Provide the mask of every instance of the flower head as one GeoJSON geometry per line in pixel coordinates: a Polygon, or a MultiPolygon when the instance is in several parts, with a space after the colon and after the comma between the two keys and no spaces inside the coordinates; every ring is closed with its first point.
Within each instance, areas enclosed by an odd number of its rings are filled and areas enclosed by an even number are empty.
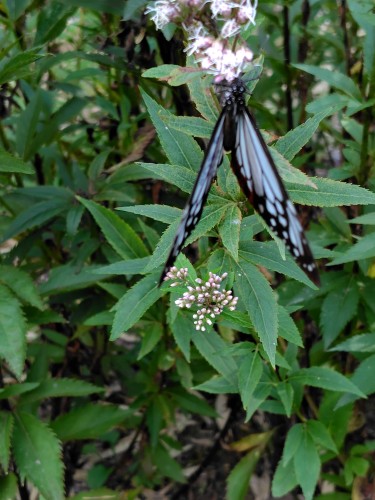
{"type": "MultiPolygon", "coordinates": [[[[221,290],[221,283],[227,277],[227,273],[224,273],[220,276],[210,272],[209,279],[205,282],[198,278],[195,281],[195,286],[187,286],[187,291],[179,298],[174,302],[178,307],[187,309],[196,308],[196,311],[193,316],[195,328],[198,330],[205,331],[207,325],[212,325],[214,319],[222,313],[225,307],[232,311],[235,309],[238,299],[237,297],[233,297],[231,290],[221,290]]],[[[174,266],[167,274],[165,279],[180,280],[176,283],[172,283],[172,287],[180,283],[181,285],[185,279],[185,285],[187,282],[187,268],[179,270],[174,266]]]]}

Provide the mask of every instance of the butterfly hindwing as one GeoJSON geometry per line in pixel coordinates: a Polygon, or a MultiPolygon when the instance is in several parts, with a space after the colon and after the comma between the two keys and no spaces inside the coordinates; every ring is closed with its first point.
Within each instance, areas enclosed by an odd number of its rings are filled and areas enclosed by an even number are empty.
{"type": "Polygon", "coordinates": [[[294,258],[314,283],[319,284],[319,277],[315,263],[296,210],[287,193],[265,142],[252,116],[246,107],[240,106],[235,120],[237,125],[235,144],[232,153],[232,159],[233,169],[245,194],[255,209],[262,217],[275,234],[283,240],[294,258]]]}
{"type": "Polygon", "coordinates": [[[201,167],[195,182],[192,192],[184,209],[180,223],[170,252],[161,276],[160,281],[161,282],[179,254],[185,242],[199,221],[201,216],[206,199],[212,182],[222,161],[223,155],[223,135],[225,116],[225,109],[221,113],[215,126],[204,156],[201,167]]]}

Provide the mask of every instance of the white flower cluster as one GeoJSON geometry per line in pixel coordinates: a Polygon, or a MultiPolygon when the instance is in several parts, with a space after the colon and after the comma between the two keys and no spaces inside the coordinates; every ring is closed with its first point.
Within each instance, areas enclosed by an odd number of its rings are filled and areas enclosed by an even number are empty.
{"type": "Polygon", "coordinates": [[[217,83],[224,79],[228,82],[232,81],[243,73],[246,67],[253,57],[253,52],[237,43],[237,48],[233,50],[229,49],[227,39],[240,33],[241,29],[244,25],[255,24],[257,1],[245,0],[158,0],[146,9],[146,14],[151,14],[151,18],[156,25],[157,29],[161,29],[170,22],[180,23],[188,35],[188,42],[186,50],[189,55],[194,54],[203,69],[216,76],[215,81],[217,83]],[[206,31],[200,19],[202,11],[205,5],[209,6],[212,18],[219,20],[222,24],[219,38],[206,31]]]}
{"type": "MultiPolygon", "coordinates": [[[[209,279],[205,282],[198,278],[194,281],[198,284],[194,286],[187,286],[188,291],[183,294],[183,296],[175,301],[176,305],[181,308],[185,308],[189,309],[194,306],[197,306],[197,312],[193,315],[195,327],[197,331],[205,331],[205,324],[212,325],[214,319],[222,313],[226,306],[231,311],[235,310],[238,299],[238,297],[233,297],[231,290],[221,290],[221,282],[227,277],[227,273],[224,273],[220,276],[210,272],[209,279]]],[[[177,281],[170,286],[176,286],[187,281],[187,277],[188,271],[186,267],[180,270],[173,266],[165,277],[165,280],[172,279],[177,281]]]]}

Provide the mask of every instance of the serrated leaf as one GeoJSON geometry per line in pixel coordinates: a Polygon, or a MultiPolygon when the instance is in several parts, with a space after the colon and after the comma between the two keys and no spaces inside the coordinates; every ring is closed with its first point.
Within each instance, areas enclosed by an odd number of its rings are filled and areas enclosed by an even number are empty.
{"type": "Polygon", "coordinates": [[[302,348],[303,344],[301,335],[294,321],[288,313],[286,309],[279,305],[278,308],[278,316],[279,328],[278,332],[279,336],[292,343],[302,348]]]}
{"type": "Polygon", "coordinates": [[[86,266],[78,270],[73,265],[69,264],[68,265],[58,266],[53,268],[50,273],[47,282],[42,282],[39,287],[39,290],[42,295],[46,294],[51,295],[59,293],[63,291],[75,290],[85,288],[97,284],[99,280],[103,280],[109,275],[99,275],[95,272],[103,266],[96,265],[86,266]]]}
{"type": "Polygon", "coordinates": [[[143,331],[143,335],[141,343],[140,350],[137,357],[137,361],[141,359],[153,350],[158,343],[162,336],[163,332],[162,324],[157,323],[153,323],[155,324],[146,325],[143,331]]]}
{"type": "Polygon", "coordinates": [[[190,393],[183,389],[179,388],[172,388],[167,391],[180,408],[184,409],[192,413],[211,417],[216,418],[218,415],[216,411],[204,400],[190,393]]]}
{"type": "Polygon", "coordinates": [[[132,213],[139,215],[145,216],[155,220],[169,224],[175,221],[182,214],[182,210],[177,208],[165,205],[138,205],[131,207],[121,207],[116,210],[132,213]]]}
{"type": "Polygon", "coordinates": [[[146,70],[142,72],[142,77],[144,78],[148,78],[167,79],[170,75],[173,70],[176,69],[180,68],[180,66],[172,64],[163,64],[146,70]]]}
{"type": "Polygon", "coordinates": [[[31,72],[30,64],[45,56],[37,52],[34,47],[34,49],[24,51],[13,56],[8,59],[3,59],[0,66],[0,86],[9,81],[14,81],[23,78],[31,72]]]}
{"type": "MultiPolygon", "coordinates": [[[[366,395],[370,395],[375,393],[375,353],[370,356],[362,361],[356,369],[352,377],[351,378],[351,382],[357,386],[362,393],[366,395]]],[[[346,394],[341,397],[336,406],[335,409],[339,408],[350,403],[354,401],[359,398],[351,394],[346,394]]]]}
{"type": "Polygon", "coordinates": [[[240,296],[248,312],[254,327],[258,334],[266,353],[272,365],[275,366],[275,359],[278,323],[277,320],[277,303],[276,298],[268,282],[256,267],[241,259],[237,265],[235,288],[236,294],[240,296]]]}
{"type": "Polygon", "coordinates": [[[322,330],[324,346],[327,349],[353,317],[356,315],[359,301],[359,292],[356,283],[350,278],[348,286],[342,287],[338,290],[334,290],[328,293],[324,299],[321,309],[320,323],[322,330]]]}
{"type": "Polygon", "coordinates": [[[22,396],[19,403],[22,404],[29,404],[32,402],[42,399],[56,397],[80,397],[102,392],[104,391],[104,389],[83,380],[64,378],[56,378],[42,381],[34,390],[28,392],[22,396]]]}
{"type": "Polygon", "coordinates": [[[282,274],[293,278],[307,285],[312,286],[312,282],[308,279],[306,275],[295,262],[293,258],[288,253],[286,256],[285,261],[280,253],[277,243],[271,242],[246,241],[240,244],[240,258],[244,260],[282,274]]]}
{"type": "Polygon", "coordinates": [[[321,80],[325,81],[335,88],[341,91],[359,101],[361,101],[361,95],[360,91],[351,78],[344,74],[337,71],[330,69],[315,66],[306,64],[293,64],[293,66],[312,75],[321,80]]]}
{"type": "Polygon", "coordinates": [[[328,430],[323,423],[317,420],[309,420],[307,423],[307,430],[310,434],[314,441],[325,449],[329,449],[335,453],[339,453],[337,447],[330,434],[328,430]]]}
{"type": "Polygon", "coordinates": [[[168,477],[178,482],[182,483],[186,482],[182,469],[178,462],[173,458],[171,456],[162,444],[158,443],[160,444],[151,452],[152,461],[158,470],[163,476],[168,477]]]}
{"type": "Polygon", "coordinates": [[[241,398],[243,406],[245,410],[248,408],[250,401],[261,377],[263,372],[263,364],[257,352],[248,352],[246,356],[242,360],[238,372],[238,385],[241,398]]]}
{"type": "Polygon", "coordinates": [[[184,246],[189,245],[202,236],[206,235],[209,231],[219,224],[224,215],[226,211],[227,205],[213,204],[204,208],[202,215],[199,222],[185,242],[184,246]]]}
{"type": "Polygon", "coordinates": [[[285,136],[278,140],[275,146],[276,150],[284,157],[288,160],[291,161],[296,155],[310,139],[315,132],[322,120],[327,116],[332,113],[330,109],[326,109],[310,118],[305,122],[294,129],[288,132],[285,136]]]}
{"type": "MultiPolygon", "coordinates": [[[[2,468],[5,473],[8,473],[9,462],[10,456],[10,446],[14,423],[14,417],[10,412],[2,411],[0,413],[0,463],[2,468]]],[[[0,492],[1,495],[1,489],[0,492]]]]}
{"type": "Polygon", "coordinates": [[[3,235],[2,241],[12,238],[27,230],[32,229],[49,221],[55,217],[60,216],[70,208],[73,202],[73,194],[70,198],[63,199],[61,198],[57,198],[39,202],[28,208],[15,217],[3,235]]]}
{"type": "Polygon", "coordinates": [[[27,329],[20,303],[5,286],[0,285],[0,356],[7,362],[18,378],[21,378],[26,352],[26,333],[27,329]]]}
{"type": "Polygon", "coordinates": [[[196,331],[192,336],[192,340],[198,350],[205,360],[230,382],[229,383],[237,386],[237,366],[230,352],[228,344],[214,331],[210,329],[205,331],[196,331]]]}
{"type": "Polygon", "coordinates": [[[306,205],[312,205],[323,207],[329,207],[347,205],[360,205],[375,204],[375,194],[366,189],[359,186],[343,182],[336,181],[329,179],[317,177],[312,177],[311,179],[317,187],[317,190],[307,185],[304,186],[300,185],[288,184],[287,188],[291,198],[294,202],[306,205]]]}
{"type": "Polygon", "coordinates": [[[150,260],[150,257],[143,257],[145,258],[133,259],[125,261],[116,262],[99,268],[94,271],[98,274],[113,275],[134,275],[143,273],[150,260]]]}
{"type": "Polygon", "coordinates": [[[198,117],[178,116],[172,116],[168,118],[168,123],[170,127],[181,132],[191,136],[203,138],[210,138],[213,130],[213,124],[203,119],[198,117]]]}
{"type": "Polygon", "coordinates": [[[86,439],[95,439],[97,438],[115,426],[121,424],[129,415],[129,411],[120,408],[114,405],[105,405],[89,403],[56,418],[50,425],[59,438],[63,441],[86,439]]]}
{"type": "Polygon", "coordinates": [[[125,259],[130,259],[139,258],[147,256],[148,252],[143,242],[134,230],[128,224],[112,211],[92,201],[78,197],[79,201],[84,205],[91,214],[103,232],[108,242],[121,257],[125,259]]]}
{"type": "Polygon", "coordinates": [[[195,171],[200,165],[202,158],[202,152],[194,139],[182,133],[172,129],[166,124],[168,117],[173,117],[164,107],[158,104],[147,94],[141,88],[141,93],[152,121],[157,131],[161,145],[171,164],[183,166],[195,171]]]}
{"type": "Polygon", "coordinates": [[[287,417],[290,418],[291,415],[294,396],[294,390],[292,385],[287,382],[289,381],[284,381],[277,384],[276,389],[278,395],[283,405],[287,417]]]}
{"type": "Polygon", "coordinates": [[[238,389],[237,384],[230,383],[225,377],[219,376],[214,376],[209,380],[192,388],[195,390],[207,392],[213,394],[222,394],[237,393],[238,389]]]}
{"type": "Polygon", "coordinates": [[[223,246],[226,248],[236,262],[238,259],[238,253],[240,230],[242,218],[241,210],[237,206],[233,204],[228,207],[226,211],[223,219],[219,227],[219,234],[222,240],[223,246]]]}
{"type": "Polygon", "coordinates": [[[293,460],[296,478],[301,487],[306,500],[312,500],[319,476],[320,472],[321,464],[318,452],[314,443],[309,434],[305,431],[303,435],[303,439],[294,456],[294,460],[293,460]]]}
{"type": "Polygon", "coordinates": [[[30,414],[18,411],[15,415],[15,422],[13,442],[13,453],[16,464],[22,478],[26,478],[34,484],[42,495],[47,498],[53,500],[62,500],[65,498],[63,480],[63,464],[61,458],[61,446],[59,441],[49,427],[37,418],[30,414]]]}
{"type": "Polygon", "coordinates": [[[375,256],[375,233],[371,233],[362,237],[356,244],[352,246],[343,254],[337,257],[332,260],[331,265],[336,265],[365,259],[370,258],[375,256]]]}
{"type": "Polygon", "coordinates": [[[189,318],[187,314],[181,311],[179,311],[176,317],[171,326],[172,333],[177,345],[182,352],[188,362],[190,362],[190,345],[193,334],[194,336],[195,329],[191,317],[189,318]]]}
{"type": "Polygon", "coordinates": [[[334,346],[329,349],[331,351],[357,352],[366,352],[370,353],[375,352],[375,333],[363,333],[365,334],[356,335],[334,346]]]}
{"type": "Polygon", "coordinates": [[[159,273],[154,273],[145,277],[139,281],[119,300],[115,306],[115,316],[111,332],[110,340],[115,340],[124,332],[125,332],[134,325],[153,304],[161,297],[162,293],[158,286],[159,273]]]}
{"type": "Polygon", "coordinates": [[[242,500],[246,498],[249,489],[249,485],[251,477],[254,472],[261,455],[260,450],[255,449],[251,451],[242,458],[231,471],[227,479],[226,500],[242,500]]]}
{"type": "Polygon", "coordinates": [[[10,288],[16,296],[25,302],[39,309],[43,309],[43,303],[39,295],[35,285],[29,274],[21,269],[12,266],[0,265],[0,282],[2,282],[10,288]]]}
{"type": "Polygon", "coordinates": [[[7,385],[4,389],[0,389],[0,399],[7,399],[11,397],[17,396],[22,394],[33,390],[37,387],[38,387],[40,383],[38,382],[26,382],[22,383],[16,383],[7,385]]]}
{"type": "Polygon", "coordinates": [[[295,381],[307,385],[333,391],[343,392],[347,392],[361,397],[365,397],[362,391],[350,380],[340,373],[333,370],[331,368],[314,366],[309,368],[303,368],[293,373],[289,378],[290,381],[295,381]]]}
{"type": "Polygon", "coordinates": [[[0,173],[13,173],[28,174],[32,174],[35,172],[31,166],[20,159],[12,155],[6,151],[0,148],[0,173]]]}

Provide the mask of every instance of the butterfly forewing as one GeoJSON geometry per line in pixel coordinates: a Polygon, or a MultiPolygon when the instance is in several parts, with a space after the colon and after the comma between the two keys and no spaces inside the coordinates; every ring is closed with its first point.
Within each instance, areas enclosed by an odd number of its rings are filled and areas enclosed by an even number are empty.
{"type": "Polygon", "coordinates": [[[185,242],[197,224],[199,222],[208,193],[214,177],[216,176],[217,170],[222,161],[223,155],[223,133],[225,117],[225,110],[223,110],[216,124],[206,150],[202,164],[194,185],[192,192],[184,209],[180,223],[170,252],[161,276],[160,281],[161,282],[179,254],[185,242]]]}
{"type": "Polygon", "coordinates": [[[232,166],[245,194],[256,210],[263,218],[268,225],[284,242],[296,261],[315,284],[319,284],[319,277],[315,263],[295,208],[285,189],[266,144],[257,127],[253,118],[247,108],[241,105],[237,111],[236,121],[237,123],[236,140],[232,154],[232,166]]]}

